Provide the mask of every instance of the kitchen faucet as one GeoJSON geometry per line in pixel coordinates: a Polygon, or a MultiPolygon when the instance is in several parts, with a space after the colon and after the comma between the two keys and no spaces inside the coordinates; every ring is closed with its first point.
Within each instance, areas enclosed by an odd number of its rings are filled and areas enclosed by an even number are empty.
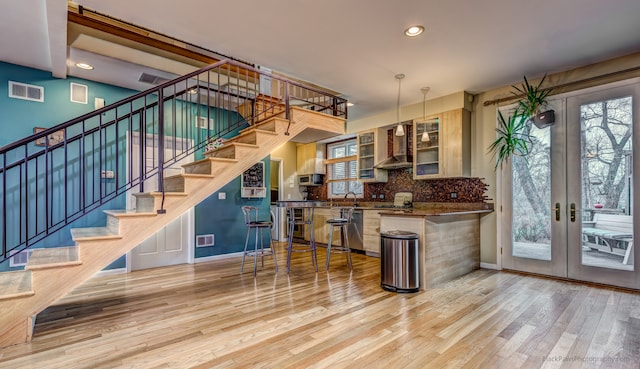
{"type": "Polygon", "coordinates": [[[350,193],[351,194],[352,194],[354,198],[354,201],[353,206],[356,207],[357,205],[356,200],[357,202],[357,196],[355,192],[351,191],[344,195],[346,196],[343,198],[347,199],[350,193]]]}

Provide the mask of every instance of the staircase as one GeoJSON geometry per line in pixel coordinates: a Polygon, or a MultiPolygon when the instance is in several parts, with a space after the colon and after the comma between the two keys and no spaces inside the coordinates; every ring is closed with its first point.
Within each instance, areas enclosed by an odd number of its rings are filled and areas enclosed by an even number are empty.
{"type": "Polygon", "coordinates": [[[264,119],[242,131],[234,138],[226,141],[222,147],[206,152],[204,159],[183,165],[183,174],[164,177],[164,192],[135,193],[135,210],[106,210],[107,220],[105,227],[79,228],[71,229],[74,246],[56,248],[34,249],[25,270],[0,273],[0,347],[31,341],[36,315],[98,272],[111,262],[141,243],[189,209],[193,207],[272,152],[277,147],[306,131],[323,132],[330,136],[344,134],[345,119],[298,107],[292,107],[287,103],[286,110],[279,108],[275,114],[267,114],[263,111],[259,112],[264,119]]]}

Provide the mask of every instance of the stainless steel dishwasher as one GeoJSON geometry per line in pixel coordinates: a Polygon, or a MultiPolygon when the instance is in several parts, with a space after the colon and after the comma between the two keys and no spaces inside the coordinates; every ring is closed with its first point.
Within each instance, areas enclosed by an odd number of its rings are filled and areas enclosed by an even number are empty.
{"type": "Polygon", "coordinates": [[[363,211],[361,210],[355,209],[352,214],[352,221],[348,228],[348,233],[349,245],[351,249],[358,250],[363,250],[363,211]]]}

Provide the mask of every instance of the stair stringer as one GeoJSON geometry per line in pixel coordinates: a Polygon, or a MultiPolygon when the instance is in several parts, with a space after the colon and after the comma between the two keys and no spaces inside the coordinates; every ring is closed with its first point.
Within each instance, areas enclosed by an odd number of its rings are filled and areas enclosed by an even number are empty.
{"type": "MultiPolygon", "coordinates": [[[[36,315],[83,283],[112,262],[141,243],[188,210],[201,202],[269,154],[275,149],[309,127],[304,120],[299,118],[290,124],[287,120],[277,117],[268,119],[276,121],[276,135],[261,138],[260,145],[248,151],[244,151],[241,156],[235,160],[224,159],[217,161],[213,159],[203,159],[211,162],[211,176],[186,176],[188,194],[167,193],[164,202],[165,214],[150,213],[150,209],[143,209],[140,205],[137,210],[145,213],[124,213],[117,215],[108,213],[107,230],[114,233],[107,237],[74,237],[81,264],[31,270],[34,295],[6,300],[0,300],[0,347],[27,342],[31,340],[36,315]]],[[[326,115],[329,123],[314,122],[314,129],[327,129],[337,135],[344,134],[344,120],[326,115]]],[[[160,202],[161,193],[144,194],[145,197],[153,197],[156,211],[160,202]]],[[[258,129],[262,124],[256,124],[258,129]]]]}

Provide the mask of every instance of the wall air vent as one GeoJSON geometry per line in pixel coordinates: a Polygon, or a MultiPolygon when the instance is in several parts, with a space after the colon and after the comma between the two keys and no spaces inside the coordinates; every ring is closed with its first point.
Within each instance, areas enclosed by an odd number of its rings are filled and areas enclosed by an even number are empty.
{"type": "Polygon", "coordinates": [[[199,116],[197,116],[196,122],[196,126],[197,128],[206,129],[210,128],[213,129],[215,122],[214,123],[214,118],[209,118],[207,121],[207,117],[199,116]]]}
{"type": "Polygon", "coordinates": [[[141,82],[154,85],[158,85],[163,83],[169,81],[169,79],[154,75],[153,75],[146,73],[142,73],[139,78],[139,82],[141,82]]]}
{"type": "Polygon", "coordinates": [[[9,97],[12,98],[22,99],[32,101],[40,102],[44,102],[44,87],[40,86],[31,85],[23,83],[12,81],[8,81],[9,85],[9,97]]]}
{"type": "Polygon", "coordinates": [[[33,251],[33,249],[27,249],[19,251],[15,250],[10,252],[11,258],[10,256],[9,266],[11,267],[15,267],[26,266],[27,263],[33,251]]]}
{"type": "Polygon", "coordinates": [[[198,235],[196,238],[196,247],[201,247],[214,246],[215,242],[215,239],[214,234],[209,234],[207,235],[198,235]]]}
{"type": "Polygon", "coordinates": [[[75,103],[88,104],[88,86],[80,84],[74,83],[70,83],[70,101],[75,103]]]}

